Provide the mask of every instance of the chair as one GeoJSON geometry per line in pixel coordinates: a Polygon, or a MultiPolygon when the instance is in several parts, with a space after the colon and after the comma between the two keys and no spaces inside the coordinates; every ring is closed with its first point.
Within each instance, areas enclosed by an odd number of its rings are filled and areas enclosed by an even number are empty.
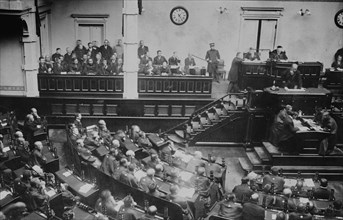
{"type": "Polygon", "coordinates": [[[224,61],[223,59],[219,59],[218,61],[218,65],[217,74],[223,79],[227,78],[226,77],[226,70],[224,69],[225,63],[224,65],[224,61]]]}

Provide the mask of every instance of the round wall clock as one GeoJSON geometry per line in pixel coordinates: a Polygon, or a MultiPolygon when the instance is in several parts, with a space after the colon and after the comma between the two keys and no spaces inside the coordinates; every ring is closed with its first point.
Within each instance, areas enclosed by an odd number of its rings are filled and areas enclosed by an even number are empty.
{"type": "Polygon", "coordinates": [[[337,12],[334,18],[335,24],[338,26],[336,27],[343,28],[343,9],[341,9],[341,10],[337,12]]]}
{"type": "Polygon", "coordinates": [[[188,10],[181,6],[177,6],[172,9],[170,13],[170,18],[172,22],[176,25],[183,25],[188,19],[189,15],[188,10]]]}

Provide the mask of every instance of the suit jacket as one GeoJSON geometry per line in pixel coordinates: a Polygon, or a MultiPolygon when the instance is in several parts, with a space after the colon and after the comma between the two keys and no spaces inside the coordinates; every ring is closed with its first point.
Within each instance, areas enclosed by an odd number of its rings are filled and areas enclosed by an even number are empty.
{"type": "Polygon", "coordinates": [[[181,61],[179,59],[172,56],[173,57],[170,57],[168,61],[169,61],[169,65],[176,65],[180,64],[181,61]]]}
{"type": "Polygon", "coordinates": [[[247,202],[243,204],[243,213],[242,211],[243,220],[264,220],[265,216],[265,209],[253,202],[247,202]]]}
{"type": "Polygon", "coordinates": [[[87,53],[87,49],[83,46],[81,48],[77,46],[75,47],[73,52],[75,53],[76,57],[80,62],[81,60],[83,56],[83,55],[87,53]]]}
{"type": "Polygon", "coordinates": [[[244,59],[247,59],[251,61],[256,60],[260,60],[260,57],[258,53],[256,52],[252,54],[248,52],[249,53],[244,53],[243,55],[244,59]]]}
{"type": "Polygon", "coordinates": [[[138,54],[138,58],[141,59],[142,57],[141,56],[146,54],[149,50],[150,49],[146,46],[140,47],[142,46],[138,47],[137,54],[138,54]]]}
{"type": "Polygon", "coordinates": [[[243,60],[243,59],[236,57],[235,57],[232,62],[230,70],[228,76],[228,80],[231,82],[237,82],[238,80],[239,75],[240,65],[243,60]]]}
{"type": "Polygon", "coordinates": [[[285,109],[282,109],[276,116],[272,127],[271,136],[271,141],[274,145],[278,146],[280,142],[285,141],[293,137],[298,129],[299,128],[294,127],[294,124],[292,119],[288,114],[285,109]]]}
{"type": "Polygon", "coordinates": [[[222,216],[231,220],[241,220],[242,218],[242,210],[243,208],[241,204],[237,203],[230,202],[226,201],[223,201],[219,202],[219,204],[220,208],[217,215],[222,216]]]}
{"type": "Polygon", "coordinates": [[[189,74],[189,66],[194,66],[196,65],[195,61],[193,57],[191,58],[187,57],[184,62],[185,62],[184,71],[185,69],[186,74],[189,74]]]}
{"type": "Polygon", "coordinates": [[[293,75],[291,74],[290,69],[288,69],[284,71],[281,78],[284,83],[284,87],[285,86],[291,89],[295,88],[296,85],[298,89],[302,87],[302,77],[300,71],[298,71],[298,70],[293,73],[293,75]]]}
{"type": "Polygon", "coordinates": [[[71,63],[70,65],[69,63],[68,70],[68,71],[74,73],[83,71],[82,70],[82,65],[80,63],[76,64],[71,63]]]}
{"type": "Polygon", "coordinates": [[[127,185],[128,185],[134,188],[139,188],[139,184],[138,181],[134,175],[129,171],[125,171],[127,172],[122,172],[119,178],[119,180],[127,185]]]}
{"type": "Polygon", "coordinates": [[[115,173],[117,168],[118,168],[118,162],[114,156],[110,155],[106,155],[103,160],[101,167],[100,167],[102,171],[106,174],[110,176],[115,177],[115,173]]]}
{"type": "Polygon", "coordinates": [[[69,65],[70,63],[71,65],[73,61],[72,54],[70,54],[66,53],[64,56],[64,57],[63,61],[67,63],[69,65]]]}
{"type": "Polygon", "coordinates": [[[36,165],[40,167],[41,167],[46,164],[46,159],[44,155],[39,151],[36,148],[32,153],[32,165],[36,165]]]}
{"type": "Polygon", "coordinates": [[[45,63],[43,64],[39,63],[38,73],[41,74],[47,74],[48,72],[48,68],[46,64],[45,63]]]}
{"type": "Polygon", "coordinates": [[[153,65],[161,65],[164,63],[162,62],[167,62],[168,64],[168,62],[164,56],[158,57],[160,56],[156,56],[153,61],[153,65]]]}
{"type": "Polygon", "coordinates": [[[63,65],[58,63],[54,63],[53,66],[53,71],[52,69],[54,75],[55,74],[62,74],[60,73],[65,71],[65,69],[63,65]]]}
{"type": "Polygon", "coordinates": [[[99,50],[101,53],[103,58],[107,60],[109,60],[113,54],[113,50],[111,46],[108,45],[106,48],[105,45],[102,45],[99,49],[99,50]]]}
{"type": "Polygon", "coordinates": [[[54,53],[51,58],[53,62],[56,62],[56,59],[60,59],[58,58],[62,57],[64,56],[62,54],[54,53]]]}
{"type": "Polygon", "coordinates": [[[283,178],[278,176],[272,175],[267,174],[267,175],[264,176],[262,186],[263,187],[267,184],[268,184],[272,185],[270,184],[274,183],[274,191],[277,192],[282,192],[283,190],[283,189],[285,182],[283,178]]]}
{"type": "Polygon", "coordinates": [[[237,201],[243,202],[243,199],[249,199],[250,197],[253,193],[253,192],[250,188],[248,184],[243,184],[235,186],[233,190],[231,191],[236,195],[237,201]]]}
{"type": "Polygon", "coordinates": [[[145,192],[147,192],[149,188],[148,188],[150,184],[155,183],[155,180],[152,179],[146,176],[142,178],[141,179],[139,183],[139,187],[145,192]]]}
{"type": "Polygon", "coordinates": [[[313,193],[313,196],[317,199],[330,199],[331,193],[330,189],[329,188],[325,188],[319,187],[320,188],[316,188],[313,193]]]}
{"type": "Polygon", "coordinates": [[[274,50],[271,52],[270,51],[269,58],[273,60],[278,60],[276,61],[281,60],[287,60],[288,58],[286,54],[286,52],[284,52],[284,51],[279,54],[277,54],[277,50],[276,49],[274,50]]]}

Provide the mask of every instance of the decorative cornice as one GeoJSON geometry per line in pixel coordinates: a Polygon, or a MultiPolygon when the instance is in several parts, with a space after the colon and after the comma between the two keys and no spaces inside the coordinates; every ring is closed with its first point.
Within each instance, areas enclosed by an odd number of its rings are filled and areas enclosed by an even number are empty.
{"type": "Polygon", "coordinates": [[[71,14],[71,17],[74,18],[108,18],[109,16],[109,14],[71,14]]]}
{"type": "Polygon", "coordinates": [[[244,11],[270,11],[268,12],[273,11],[282,11],[285,9],[281,7],[242,7],[240,8],[244,11]]]}
{"type": "Polygon", "coordinates": [[[23,86],[0,86],[0,90],[9,91],[25,91],[25,87],[23,86]]]}

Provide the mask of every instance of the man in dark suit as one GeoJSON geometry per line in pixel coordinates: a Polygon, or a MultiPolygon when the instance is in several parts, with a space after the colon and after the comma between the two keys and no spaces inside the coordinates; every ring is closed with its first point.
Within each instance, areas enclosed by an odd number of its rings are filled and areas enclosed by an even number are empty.
{"type": "Polygon", "coordinates": [[[114,148],[111,148],[110,151],[110,153],[104,157],[101,167],[100,167],[102,171],[106,174],[110,176],[115,177],[115,172],[119,165],[119,163],[116,159],[116,157],[115,157],[118,152],[118,150],[114,148]]]}
{"type": "Polygon", "coordinates": [[[230,70],[228,76],[229,84],[228,89],[228,93],[235,93],[239,92],[238,81],[239,74],[241,65],[241,63],[243,60],[242,53],[240,52],[238,52],[232,62],[230,70]]]}
{"type": "Polygon", "coordinates": [[[300,72],[298,69],[298,65],[295,63],[293,63],[291,67],[283,72],[281,77],[282,79],[283,86],[286,88],[295,89],[301,89],[302,87],[302,77],[300,72]]]}
{"type": "Polygon", "coordinates": [[[283,60],[288,60],[288,56],[287,58],[286,53],[284,50],[282,46],[277,46],[277,49],[276,49],[271,52],[270,51],[269,58],[272,60],[278,61],[283,60]]]}
{"type": "Polygon", "coordinates": [[[135,166],[134,164],[130,164],[128,167],[127,171],[121,173],[120,177],[119,178],[120,181],[134,188],[139,188],[139,184],[137,179],[134,175],[135,166]]]}
{"type": "Polygon", "coordinates": [[[259,196],[255,193],[253,194],[252,195],[250,201],[243,204],[243,210],[242,212],[243,220],[264,220],[265,216],[265,209],[258,205],[259,196]]]}
{"type": "Polygon", "coordinates": [[[40,141],[36,141],[34,144],[34,149],[32,153],[31,160],[32,158],[32,165],[36,165],[42,168],[46,163],[47,161],[46,157],[42,154],[43,145],[40,141]]]}
{"type": "Polygon", "coordinates": [[[328,187],[328,183],[327,179],[323,178],[320,179],[320,184],[319,188],[316,188],[313,193],[313,197],[317,199],[324,199],[329,200],[331,197],[331,191],[328,187]]]}
{"type": "Polygon", "coordinates": [[[214,43],[210,43],[210,50],[207,51],[205,58],[208,63],[208,65],[207,70],[210,75],[211,76],[213,77],[215,81],[219,83],[218,72],[217,74],[218,65],[218,61],[220,58],[220,56],[219,51],[214,48],[215,46],[215,44],[214,43]]]}
{"type": "Polygon", "coordinates": [[[330,136],[327,137],[328,143],[326,155],[332,153],[335,147],[337,139],[337,133],[338,127],[336,121],[330,115],[328,111],[324,111],[322,117],[322,126],[324,130],[330,133],[330,136]]]}
{"type": "MultiPolygon", "coordinates": [[[[194,67],[196,64],[194,59],[191,53],[188,53],[188,57],[185,59],[184,64],[185,65],[184,68],[185,74],[190,74],[190,67],[194,67]]],[[[195,70],[194,73],[195,75],[195,70]]]]}
{"type": "Polygon", "coordinates": [[[264,176],[262,186],[263,188],[266,184],[270,184],[270,185],[274,184],[274,192],[278,193],[283,191],[283,189],[285,182],[283,178],[279,176],[278,177],[278,173],[279,169],[276,167],[272,167],[271,170],[271,174],[268,174],[264,176]]]}
{"type": "Polygon", "coordinates": [[[102,57],[102,58],[107,60],[110,61],[110,59],[113,54],[113,50],[111,46],[110,47],[109,42],[106,38],[106,40],[104,40],[104,45],[102,45],[99,49],[100,53],[101,51],[102,57]]]}
{"type": "Polygon", "coordinates": [[[86,46],[85,48],[82,44],[82,41],[81,40],[77,40],[76,45],[77,43],[76,47],[75,47],[73,52],[75,53],[76,57],[80,62],[81,60],[83,56],[83,55],[87,53],[87,51],[86,46]]]}
{"type": "Polygon", "coordinates": [[[134,220],[138,219],[137,214],[137,213],[134,209],[134,203],[133,198],[129,195],[125,197],[123,201],[124,205],[122,206],[121,207],[118,212],[118,217],[119,219],[128,220],[134,220]]]}
{"type": "Polygon", "coordinates": [[[157,51],[157,55],[158,56],[154,57],[153,61],[153,65],[160,66],[162,66],[165,61],[168,65],[168,62],[164,56],[162,55],[162,51],[160,50],[157,51]]]}
{"type": "Polygon", "coordinates": [[[242,218],[242,205],[238,203],[235,203],[235,198],[236,200],[235,194],[230,193],[225,195],[225,199],[219,203],[220,208],[218,212],[218,215],[231,220],[241,220],[242,218]]]}
{"type": "Polygon", "coordinates": [[[63,55],[61,53],[61,48],[57,48],[56,51],[57,52],[52,55],[52,61],[55,62],[57,62],[55,61],[61,57],[63,57],[63,55]]]}
{"type": "Polygon", "coordinates": [[[200,167],[197,169],[197,173],[193,175],[190,179],[190,183],[192,187],[194,187],[196,192],[207,192],[211,184],[210,180],[206,177],[205,169],[204,167],[200,167]]]}
{"type": "Polygon", "coordinates": [[[245,60],[253,61],[256,60],[260,60],[260,57],[258,53],[254,51],[255,50],[251,47],[250,47],[248,52],[243,54],[244,61],[245,60]]]}
{"type": "Polygon", "coordinates": [[[151,168],[149,169],[148,169],[146,173],[147,175],[145,177],[141,178],[140,182],[139,183],[140,188],[145,192],[147,192],[149,188],[149,185],[153,183],[156,183],[155,178],[154,180],[155,170],[151,168]]]}
{"type": "Polygon", "coordinates": [[[144,45],[144,41],[142,39],[139,44],[138,51],[137,49],[138,58],[141,59],[148,51],[149,53],[149,49],[148,47],[144,45]]]}
{"type": "Polygon", "coordinates": [[[292,220],[312,220],[312,215],[308,213],[306,213],[306,205],[304,203],[300,203],[297,205],[297,209],[296,211],[289,214],[289,218],[287,219],[292,220]]]}
{"type": "Polygon", "coordinates": [[[119,163],[119,167],[118,168],[115,172],[114,177],[115,179],[119,180],[121,175],[126,172],[127,172],[128,164],[128,162],[126,158],[122,158],[119,163]]]}
{"type": "Polygon", "coordinates": [[[47,74],[48,72],[48,68],[45,62],[45,61],[44,57],[40,57],[39,60],[39,64],[38,73],[41,74],[47,74]]]}
{"type": "Polygon", "coordinates": [[[68,64],[66,65],[71,65],[73,63],[73,59],[74,59],[72,54],[72,50],[68,47],[66,49],[66,55],[65,53],[64,58],[63,60],[68,64]]]}
{"type": "Polygon", "coordinates": [[[248,184],[249,180],[247,177],[243,177],[241,180],[241,185],[238,185],[234,187],[232,191],[235,195],[237,199],[237,201],[242,202],[244,202],[244,198],[249,199],[253,193],[253,192],[250,188],[248,184]]]}

